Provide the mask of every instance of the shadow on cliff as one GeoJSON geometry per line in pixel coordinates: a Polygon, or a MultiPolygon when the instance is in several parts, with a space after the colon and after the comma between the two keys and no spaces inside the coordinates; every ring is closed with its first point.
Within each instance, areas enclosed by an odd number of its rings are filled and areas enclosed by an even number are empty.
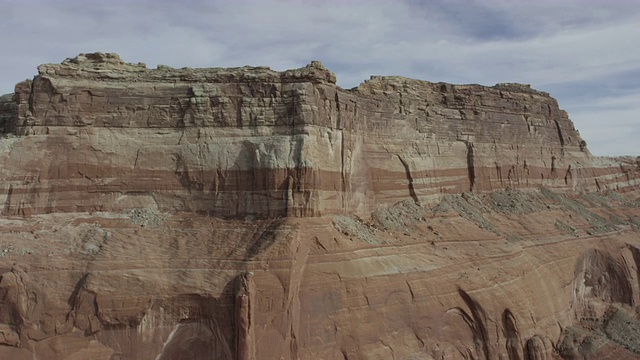
{"type": "Polygon", "coordinates": [[[296,215],[302,215],[309,211],[311,192],[304,189],[305,183],[312,175],[311,169],[304,166],[300,160],[303,143],[300,139],[292,143],[278,143],[273,139],[255,142],[243,141],[235,159],[228,165],[219,164],[208,170],[202,170],[179,154],[172,154],[175,167],[174,174],[181,185],[190,195],[190,201],[185,201],[184,207],[191,211],[231,219],[250,217],[255,218],[273,218],[296,215]]]}
{"type": "Polygon", "coordinates": [[[160,299],[151,299],[148,307],[139,306],[137,311],[123,309],[123,313],[119,314],[102,310],[97,299],[100,294],[93,290],[94,275],[86,274],[78,282],[69,300],[71,309],[67,317],[68,322],[64,327],[60,327],[58,335],[71,332],[74,328],[84,331],[86,336],[95,336],[106,346],[115,350],[114,356],[133,356],[130,358],[153,358],[161,360],[199,359],[226,360],[235,359],[236,347],[235,298],[239,285],[239,278],[234,278],[228,282],[218,297],[204,294],[182,294],[160,299]]]}
{"type": "Polygon", "coordinates": [[[639,277],[638,264],[640,257],[640,249],[632,246],[622,248],[620,253],[612,253],[597,249],[589,249],[581,255],[575,265],[573,302],[572,303],[576,323],[564,329],[556,346],[557,353],[564,359],[601,358],[637,358],[640,354],[640,345],[636,342],[640,335],[640,322],[634,307],[638,302],[639,277]]]}
{"type": "Polygon", "coordinates": [[[517,317],[509,308],[503,310],[500,321],[492,317],[479,302],[462,289],[458,289],[458,294],[466,306],[468,310],[461,307],[455,307],[448,310],[446,314],[458,316],[464,321],[470,331],[472,338],[471,344],[464,341],[458,343],[457,352],[465,359],[482,360],[490,360],[498,358],[498,354],[503,353],[497,346],[504,346],[509,360],[546,360],[551,358],[553,347],[550,341],[539,335],[531,336],[524,344],[517,324],[517,317]],[[498,335],[498,331],[502,334],[502,338],[498,335]],[[490,328],[496,326],[495,331],[490,328]]]}
{"type": "Polygon", "coordinates": [[[574,296],[574,310],[577,319],[595,319],[600,318],[612,303],[624,304],[630,306],[634,304],[633,292],[630,277],[630,272],[627,265],[621,257],[616,257],[597,249],[590,249],[582,254],[577,262],[574,277],[575,289],[574,296]]]}
{"type": "Polygon", "coordinates": [[[181,318],[165,342],[163,347],[156,359],[161,360],[201,359],[222,360],[234,360],[236,338],[235,334],[234,307],[233,295],[236,291],[237,286],[236,281],[231,281],[226,286],[221,297],[217,298],[198,294],[184,294],[170,300],[170,310],[182,313],[187,309],[189,315],[185,318],[181,318]]]}

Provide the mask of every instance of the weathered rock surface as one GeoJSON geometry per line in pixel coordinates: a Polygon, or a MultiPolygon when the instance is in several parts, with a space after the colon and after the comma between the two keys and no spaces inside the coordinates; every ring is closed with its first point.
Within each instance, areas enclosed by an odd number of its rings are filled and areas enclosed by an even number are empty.
{"type": "Polygon", "coordinates": [[[17,85],[15,95],[0,97],[0,202],[0,359],[640,359],[640,322],[635,310],[640,302],[640,163],[631,158],[611,159],[591,156],[568,117],[548,94],[514,83],[493,86],[437,84],[397,77],[376,77],[349,91],[335,86],[335,76],[316,61],[301,69],[279,72],[264,68],[206,69],[147,69],[144,64],[126,64],[115,54],[84,54],[57,65],[42,65],[38,77],[17,85]]]}
{"type": "Polygon", "coordinates": [[[18,84],[11,104],[0,106],[5,129],[22,137],[2,152],[0,201],[6,214],[33,214],[63,211],[118,211],[137,206],[155,206],[161,210],[202,212],[219,216],[317,216],[344,212],[365,214],[409,197],[420,202],[436,202],[442,194],[543,186],[560,190],[626,189],[638,180],[621,172],[618,163],[591,157],[569,118],[549,95],[515,83],[492,86],[438,84],[396,77],[376,77],[349,91],[335,86],[335,76],[316,61],[301,69],[277,72],[265,68],[205,69],[148,69],[142,64],[126,64],[113,54],[85,54],[56,65],[42,65],[35,79],[18,84]],[[6,116],[15,107],[13,118],[6,116]]]}

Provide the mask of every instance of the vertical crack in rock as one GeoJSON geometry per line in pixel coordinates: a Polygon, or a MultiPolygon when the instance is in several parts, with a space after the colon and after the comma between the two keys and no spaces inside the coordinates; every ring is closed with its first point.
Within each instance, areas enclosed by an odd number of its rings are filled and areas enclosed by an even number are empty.
{"type": "Polygon", "coordinates": [[[569,184],[569,180],[573,180],[572,169],[571,165],[569,165],[566,171],[564,179],[565,185],[567,185],[569,184]]]}
{"type": "Polygon", "coordinates": [[[219,205],[218,201],[220,197],[220,194],[225,192],[226,179],[226,175],[222,170],[220,166],[218,166],[213,176],[211,187],[211,191],[214,195],[214,207],[219,205]]]}
{"type": "Polygon", "coordinates": [[[556,128],[558,136],[559,141],[562,148],[564,149],[565,143],[565,142],[560,125],[558,121],[554,119],[554,121],[556,128]]]}
{"type": "Polygon", "coordinates": [[[136,154],[135,160],[134,161],[133,170],[135,171],[137,167],[140,154],[140,149],[137,149],[136,154]]]}
{"type": "Polygon", "coordinates": [[[295,247],[292,264],[290,269],[289,282],[286,307],[286,313],[289,319],[290,325],[289,329],[291,358],[297,359],[299,357],[298,352],[299,347],[298,338],[300,331],[300,310],[301,306],[300,299],[300,287],[302,283],[305,269],[307,264],[310,248],[310,242],[301,240],[299,229],[299,225],[297,225],[295,231],[295,236],[291,244],[295,247]]]}
{"type": "Polygon", "coordinates": [[[408,164],[400,155],[396,155],[402,164],[404,168],[406,177],[408,182],[408,186],[409,194],[416,204],[420,205],[420,202],[415,191],[414,184],[414,180],[411,173],[410,168],[408,164]]]}
{"type": "Polygon", "coordinates": [[[11,206],[13,194],[13,185],[10,184],[8,189],[6,198],[2,214],[10,214],[11,212],[11,206]]]}
{"type": "Polygon", "coordinates": [[[501,183],[503,183],[502,173],[502,169],[501,165],[500,165],[496,162],[495,161],[495,165],[497,180],[501,183]]]}
{"type": "Polygon", "coordinates": [[[238,277],[238,287],[235,300],[235,306],[236,316],[235,320],[236,328],[236,359],[241,360],[251,360],[255,359],[255,346],[253,316],[255,292],[255,285],[253,281],[253,272],[246,272],[238,277]]]}
{"type": "Polygon", "coordinates": [[[463,141],[465,144],[467,148],[467,161],[468,177],[470,182],[470,186],[469,190],[472,191],[474,190],[476,175],[475,176],[474,157],[474,150],[473,143],[469,141],[463,141]]]}
{"type": "MultiPolygon", "coordinates": [[[[239,128],[243,128],[243,116],[242,112],[243,106],[243,97],[239,96],[237,101],[239,102],[236,105],[236,126],[239,128]]],[[[240,92],[238,89],[238,93],[240,92]]]]}
{"type": "Polygon", "coordinates": [[[346,149],[347,144],[345,138],[345,134],[344,127],[342,121],[342,116],[340,106],[340,102],[338,92],[335,92],[335,99],[337,115],[337,119],[336,128],[340,130],[341,138],[340,150],[341,168],[341,189],[340,194],[342,202],[342,211],[345,211],[347,208],[347,199],[348,199],[346,178],[346,149]]]}
{"type": "Polygon", "coordinates": [[[35,82],[34,81],[30,81],[29,85],[31,90],[28,99],[28,110],[31,116],[36,116],[35,109],[35,93],[36,95],[35,86],[35,82]]]}

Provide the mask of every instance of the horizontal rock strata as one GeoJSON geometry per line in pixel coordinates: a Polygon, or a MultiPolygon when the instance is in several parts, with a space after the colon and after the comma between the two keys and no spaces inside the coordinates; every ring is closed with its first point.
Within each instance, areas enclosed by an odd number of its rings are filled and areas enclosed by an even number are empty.
{"type": "Polygon", "coordinates": [[[198,69],[147,68],[142,64],[127,64],[114,54],[85,54],[56,65],[42,65],[35,79],[18,84],[11,103],[0,102],[0,114],[6,130],[21,136],[13,146],[0,153],[2,164],[0,198],[6,214],[31,214],[61,211],[95,211],[120,210],[151,203],[163,210],[203,212],[220,216],[313,216],[346,212],[363,214],[410,197],[419,202],[435,202],[444,194],[468,191],[481,192],[507,188],[534,188],[541,186],[563,190],[625,189],[637,184],[636,166],[621,174],[619,161],[592,158],[567,115],[549,95],[520,84],[499,84],[494,87],[432,83],[398,77],[373,77],[355,89],[345,90],[335,86],[335,76],[316,61],[301,69],[278,72],[266,68],[198,69]]]}

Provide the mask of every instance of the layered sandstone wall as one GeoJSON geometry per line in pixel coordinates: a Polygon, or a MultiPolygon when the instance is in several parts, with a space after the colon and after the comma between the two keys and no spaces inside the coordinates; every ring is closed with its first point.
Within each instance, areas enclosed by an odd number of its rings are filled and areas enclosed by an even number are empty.
{"type": "Polygon", "coordinates": [[[44,356],[48,359],[327,359],[443,359],[452,360],[537,359],[541,360],[586,358],[601,359],[637,359],[640,323],[635,312],[640,301],[639,193],[592,193],[566,196],[544,189],[540,191],[498,191],[483,195],[449,195],[437,207],[421,207],[409,200],[374,213],[370,222],[352,215],[256,220],[225,220],[188,213],[161,214],[157,212],[47,214],[28,217],[3,217],[0,235],[0,358],[16,360],[44,356]]]}
{"type": "Polygon", "coordinates": [[[638,184],[640,165],[637,159],[591,157],[567,115],[549,95],[515,83],[494,86],[437,84],[398,77],[375,77],[350,91],[335,86],[335,76],[316,62],[304,68],[282,72],[261,68],[209,69],[148,69],[142,64],[128,64],[111,54],[85,54],[57,65],[43,65],[35,79],[18,84],[14,95],[0,97],[0,116],[5,131],[0,136],[0,306],[0,358],[15,359],[173,359],[182,357],[220,359],[513,359],[638,358],[640,331],[636,308],[640,302],[640,204],[638,184]]]}
{"type": "Polygon", "coordinates": [[[5,126],[23,137],[1,155],[3,188],[0,197],[6,214],[25,214],[62,211],[111,210],[150,206],[168,210],[198,211],[223,216],[313,216],[345,212],[366,213],[409,197],[418,202],[432,202],[449,193],[544,186],[561,190],[624,188],[637,184],[637,177],[620,176],[619,163],[592,158],[566,113],[549,95],[518,84],[501,84],[494,86],[437,84],[398,77],[374,77],[355,89],[345,90],[335,86],[335,76],[316,61],[301,69],[278,72],[262,67],[196,69],[148,68],[143,64],[126,64],[115,54],[85,54],[56,65],[41,65],[35,79],[18,84],[14,98],[14,113],[5,126]]]}

